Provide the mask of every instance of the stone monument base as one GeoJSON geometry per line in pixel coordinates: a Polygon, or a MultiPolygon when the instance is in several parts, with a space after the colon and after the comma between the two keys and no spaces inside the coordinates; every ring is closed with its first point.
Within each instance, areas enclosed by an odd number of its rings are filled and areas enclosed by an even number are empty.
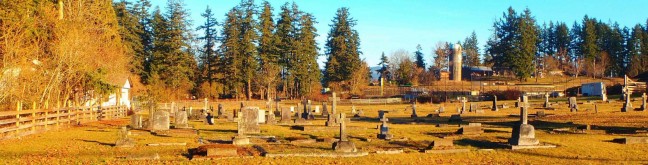
{"type": "Polygon", "coordinates": [[[237,136],[233,138],[232,139],[232,144],[237,145],[249,145],[250,143],[250,139],[248,137],[244,136],[237,136]]]}
{"type": "Polygon", "coordinates": [[[378,139],[382,139],[389,140],[393,138],[394,136],[391,134],[378,134],[377,137],[378,139]]]}
{"type": "Polygon", "coordinates": [[[510,145],[521,146],[531,146],[539,144],[539,142],[535,137],[535,131],[533,126],[528,124],[520,124],[519,126],[513,127],[513,131],[512,136],[508,141],[510,145]]]}
{"type": "Polygon", "coordinates": [[[333,143],[332,148],[337,152],[357,152],[357,148],[356,148],[354,143],[350,141],[338,141],[333,143]]]}

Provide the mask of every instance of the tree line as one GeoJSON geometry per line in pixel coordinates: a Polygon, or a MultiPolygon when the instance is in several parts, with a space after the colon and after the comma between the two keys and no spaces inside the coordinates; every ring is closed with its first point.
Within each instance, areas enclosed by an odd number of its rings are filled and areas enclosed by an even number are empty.
{"type": "Polygon", "coordinates": [[[311,13],[300,10],[296,3],[286,3],[280,6],[278,15],[273,14],[274,9],[267,0],[258,5],[252,0],[243,0],[224,15],[223,20],[219,21],[209,7],[200,15],[207,20],[196,28],[203,34],[193,35],[190,21],[186,19],[188,12],[181,1],[168,0],[165,14],[157,8],[150,12],[151,6],[149,0],[140,0],[133,3],[122,1],[115,3],[115,8],[126,47],[133,56],[132,73],[139,75],[149,91],[155,95],[163,95],[183,98],[180,94],[214,98],[224,97],[249,99],[254,98],[264,99],[279,96],[298,98],[319,94],[323,84],[336,90],[359,91],[359,86],[368,83],[368,66],[358,57],[361,53],[358,32],[353,29],[356,23],[351,17],[348,8],[339,8],[331,23],[324,49],[328,59],[322,72],[317,62],[319,46],[315,39],[318,35],[315,25],[317,21],[311,13]],[[360,76],[355,73],[366,72],[360,76]]]}

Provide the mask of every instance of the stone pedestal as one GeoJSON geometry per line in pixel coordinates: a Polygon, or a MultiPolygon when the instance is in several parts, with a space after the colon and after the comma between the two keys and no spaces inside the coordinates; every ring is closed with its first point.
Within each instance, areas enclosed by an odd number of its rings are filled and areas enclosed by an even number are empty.
{"type": "Polygon", "coordinates": [[[247,137],[243,135],[238,135],[240,136],[237,136],[233,138],[232,139],[232,144],[237,145],[249,145],[250,143],[250,139],[247,137]]]}
{"type": "Polygon", "coordinates": [[[357,152],[357,149],[354,143],[350,141],[340,141],[333,143],[332,148],[337,152],[357,152]]]}
{"type": "Polygon", "coordinates": [[[539,141],[535,138],[535,131],[533,126],[528,124],[520,124],[522,125],[515,126],[513,129],[512,137],[508,140],[510,145],[538,145],[539,141]]]}

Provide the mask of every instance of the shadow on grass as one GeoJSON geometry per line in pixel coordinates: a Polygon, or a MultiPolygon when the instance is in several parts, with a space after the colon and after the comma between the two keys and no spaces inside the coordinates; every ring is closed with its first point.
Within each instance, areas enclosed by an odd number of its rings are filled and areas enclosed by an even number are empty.
{"type": "Polygon", "coordinates": [[[211,129],[204,129],[200,130],[202,134],[203,131],[204,132],[209,132],[224,133],[236,133],[239,131],[235,130],[227,130],[211,129]]]}
{"type": "Polygon", "coordinates": [[[486,140],[481,140],[465,139],[461,139],[454,142],[458,144],[459,145],[464,145],[471,146],[482,149],[504,149],[508,147],[508,145],[500,143],[488,141],[486,140]]]}
{"type": "Polygon", "coordinates": [[[390,141],[389,144],[396,145],[406,148],[410,148],[413,149],[418,150],[426,148],[429,144],[431,142],[418,141],[420,142],[412,141],[390,141]]]}
{"type": "Polygon", "coordinates": [[[116,145],[112,143],[106,143],[93,140],[80,140],[84,142],[96,143],[100,145],[109,146],[113,147],[114,146],[116,145]]]}
{"type": "Polygon", "coordinates": [[[232,144],[232,141],[230,140],[206,140],[211,143],[224,144],[232,144]]]}

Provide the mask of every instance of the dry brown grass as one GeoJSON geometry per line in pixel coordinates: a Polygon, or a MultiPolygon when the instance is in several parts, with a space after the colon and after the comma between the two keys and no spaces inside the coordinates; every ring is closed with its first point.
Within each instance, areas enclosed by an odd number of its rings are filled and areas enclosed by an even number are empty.
{"type": "MultiPolygon", "coordinates": [[[[425,118],[425,122],[411,123],[410,111],[403,111],[408,105],[357,105],[356,107],[363,110],[368,118],[355,119],[348,125],[368,128],[363,130],[351,130],[349,134],[359,150],[369,152],[398,148],[402,148],[406,153],[391,155],[376,155],[354,158],[303,158],[299,157],[277,158],[268,158],[259,156],[205,161],[190,161],[187,156],[189,149],[198,147],[197,136],[189,132],[170,133],[171,137],[157,136],[145,131],[134,130],[132,137],[137,140],[137,146],[133,148],[115,148],[111,146],[116,138],[118,125],[124,125],[128,123],[126,118],[119,121],[89,123],[79,127],[65,128],[22,138],[0,141],[0,163],[5,164],[183,164],[308,164],[448,164],[565,164],[569,163],[584,164],[643,164],[648,163],[644,153],[648,152],[648,144],[622,145],[610,141],[615,138],[627,136],[646,136],[640,131],[648,128],[648,112],[620,112],[620,103],[606,104],[599,104],[599,113],[594,113],[591,105],[579,105],[581,109],[590,109],[590,111],[571,113],[563,102],[556,111],[546,111],[550,116],[539,119],[530,118],[531,122],[536,128],[536,136],[542,142],[558,145],[558,148],[514,151],[502,148],[510,134],[510,125],[519,119],[508,115],[520,113],[516,108],[503,109],[498,112],[487,110],[485,114],[472,114],[462,115],[465,122],[482,122],[486,132],[480,136],[466,137],[458,137],[455,141],[456,148],[483,149],[495,148],[495,151],[480,151],[452,154],[427,154],[418,152],[441,135],[451,134],[459,128],[455,126],[436,127],[434,123],[446,123],[449,115],[453,114],[459,104],[446,104],[446,113],[441,114],[441,118],[425,118]],[[407,141],[384,141],[375,138],[378,124],[377,113],[379,109],[401,111],[387,114],[390,119],[390,130],[396,139],[407,137],[407,141]],[[586,134],[573,134],[569,133],[553,134],[549,131],[555,128],[574,127],[586,124],[596,125],[599,130],[593,130],[586,134]],[[129,160],[118,158],[133,155],[149,155],[156,153],[160,154],[161,160],[129,160]],[[604,130],[618,130],[621,129],[638,129],[640,133],[630,135],[609,134],[604,130]],[[145,146],[146,143],[186,142],[188,146],[145,146]],[[361,140],[366,138],[373,139],[369,142],[361,140]]],[[[337,135],[337,131],[305,132],[291,129],[287,126],[261,125],[262,135],[276,136],[281,144],[271,143],[261,139],[255,139],[251,141],[269,153],[332,152],[330,143],[322,142],[295,145],[287,143],[287,138],[329,138],[337,135]]],[[[224,142],[235,136],[236,123],[230,123],[219,120],[216,125],[206,125],[198,121],[190,122],[194,127],[201,130],[201,136],[215,143],[224,142]]],[[[418,104],[418,116],[423,117],[437,109],[438,105],[418,104]]],[[[350,116],[351,105],[340,105],[338,109],[350,116]]],[[[230,110],[241,105],[237,102],[225,102],[225,108],[230,110]]],[[[250,105],[264,107],[265,103],[258,101],[249,103],[250,105]]],[[[312,123],[323,126],[325,120],[319,119],[312,123]]],[[[537,109],[532,109],[528,114],[534,114],[537,109]]],[[[491,103],[482,102],[484,108],[491,103]]],[[[295,102],[283,102],[284,106],[295,102]]],[[[541,102],[533,102],[537,108],[541,102]]]]}

